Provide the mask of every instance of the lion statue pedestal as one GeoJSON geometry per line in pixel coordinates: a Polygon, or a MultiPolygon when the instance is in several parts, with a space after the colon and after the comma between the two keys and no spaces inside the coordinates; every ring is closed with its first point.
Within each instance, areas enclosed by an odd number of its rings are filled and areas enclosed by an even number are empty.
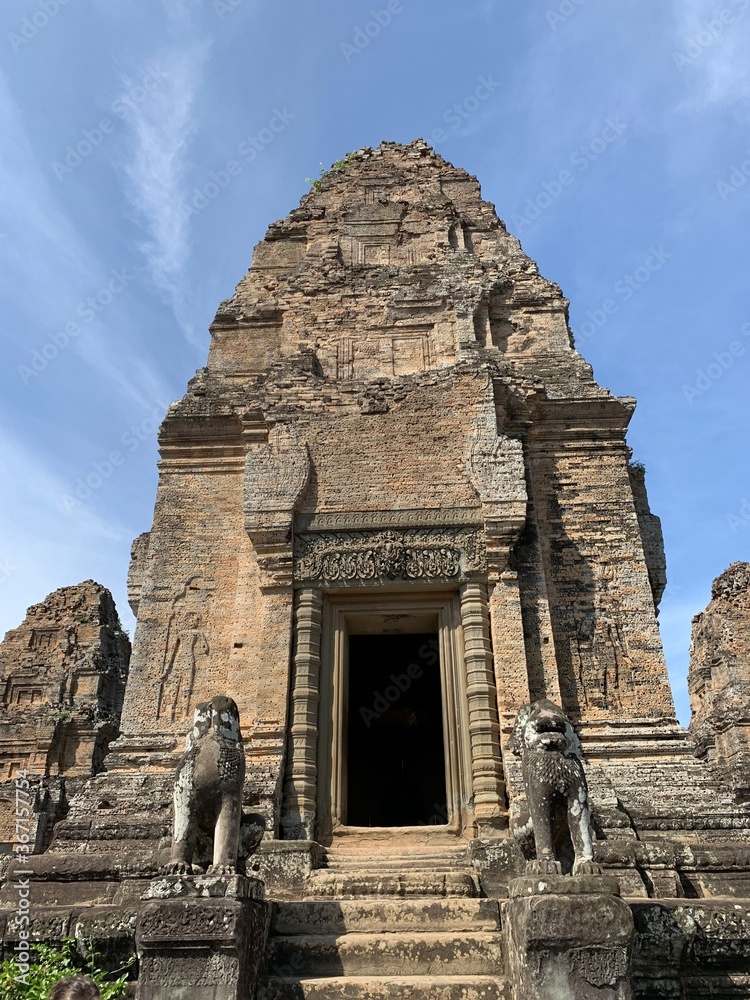
{"type": "Polygon", "coordinates": [[[263,881],[244,875],[245,861],[259,846],[265,826],[261,817],[241,812],[245,765],[237,705],[230,699],[220,695],[197,707],[193,726],[186,739],[186,751],[178,764],[174,786],[174,820],[171,859],[162,875],[151,882],[137,916],[136,941],[139,960],[138,1000],[248,1000],[252,998],[265,946],[267,914],[263,881]]]}

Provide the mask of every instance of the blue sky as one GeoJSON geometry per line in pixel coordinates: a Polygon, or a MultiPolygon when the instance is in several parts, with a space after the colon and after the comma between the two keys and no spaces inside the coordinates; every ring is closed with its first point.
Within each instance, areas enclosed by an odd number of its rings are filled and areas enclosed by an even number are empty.
{"type": "Polygon", "coordinates": [[[686,679],[691,616],[706,606],[712,579],[733,560],[750,558],[750,466],[746,459],[750,357],[747,233],[750,229],[750,0],[633,0],[619,4],[593,0],[465,0],[387,0],[329,3],[226,0],[6,0],[0,11],[0,265],[3,353],[0,394],[0,632],[19,624],[27,607],[57,587],[93,578],[111,588],[124,621],[133,632],[124,587],[131,540],[150,526],[156,485],[156,425],[208,354],[208,326],[220,301],[232,294],[268,224],[294,208],[319,169],[360,146],[424,137],[447,159],[479,176],[486,197],[540,267],[571,298],[571,323],[601,385],[640,401],[629,434],[636,459],[645,463],[652,508],[663,520],[670,582],[662,607],[661,624],[680,717],[689,720],[686,679]]]}

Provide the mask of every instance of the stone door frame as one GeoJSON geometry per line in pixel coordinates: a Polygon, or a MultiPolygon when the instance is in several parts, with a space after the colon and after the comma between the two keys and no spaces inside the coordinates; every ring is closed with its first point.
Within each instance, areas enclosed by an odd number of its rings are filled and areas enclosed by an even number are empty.
{"type": "Polygon", "coordinates": [[[340,820],[345,814],[345,776],[343,756],[347,636],[347,617],[394,614],[431,614],[437,619],[440,649],[448,823],[442,826],[376,828],[391,835],[418,831],[424,836],[507,836],[507,805],[500,739],[495,671],[491,646],[488,589],[484,583],[468,581],[457,586],[356,588],[305,586],[295,591],[294,640],[285,777],[281,815],[281,834],[284,839],[316,840],[328,844],[334,835],[372,835],[375,828],[349,827],[340,820]]]}
{"type": "Polygon", "coordinates": [[[326,843],[336,836],[361,834],[425,832],[459,835],[473,829],[471,766],[468,706],[459,595],[457,591],[423,593],[381,592],[370,594],[343,595],[339,592],[328,596],[324,605],[321,653],[316,839],[326,843]],[[346,811],[346,744],[348,668],[348,638],[351,619],[376,616],[410,614],[433,617],[438,632],[443,717],[444,759],[446,782],[447,822],[431,826],[373,828],[351,827],[343,821],[346,811]]]}

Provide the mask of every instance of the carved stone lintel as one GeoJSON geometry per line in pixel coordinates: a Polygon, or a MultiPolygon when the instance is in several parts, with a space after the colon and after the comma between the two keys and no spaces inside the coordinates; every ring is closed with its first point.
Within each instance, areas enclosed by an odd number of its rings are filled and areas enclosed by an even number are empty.
{"type": "Polygon", "coordinates": [[[295,519],[295,530],[301,532],[326,532],[359,531],[457,526],[467,526],[480,527],[483,522],[482,510],[478,507],[443,507],[406,510],[378,511],[345,511],[298,514],[295,519]]]}
{"type": "Polygon", "coordinates": [[[299,581],[317,581],[335,583],[399,580],[435,580],[458,581],[471,574],[483,574],[486,570],[484,548],[479,530],[464,528],[436,528],[395,531],[300,534],[295,540],[295,579],[299,581]]]}

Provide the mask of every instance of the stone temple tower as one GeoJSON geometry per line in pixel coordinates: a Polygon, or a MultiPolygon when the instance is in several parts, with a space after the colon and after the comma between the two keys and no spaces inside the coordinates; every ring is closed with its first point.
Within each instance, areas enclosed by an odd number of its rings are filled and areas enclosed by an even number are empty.
{"type": "MultiPolygon", "coordinates": [[[[649,512],[641,468],[631,465],[625,430],[636,403],[601,388],[573,345],[562,291],[543,277],[481,195],[478,182],[419,142],[360,151],[323,178],[286,219],[272,225],[254,252],[252,266],[213,320],[208,362],[169,411],[160,431],[160,477],[153,527],[134,544],[129,585],[138,624],[119,741],[106,764],[122,793],[124,778],[170,769],[198,703],[220,692],[237,700],[249,749],[248,792],[274,839],[332,844],[353,830],[427,828],[434,837],[507,837],[508,803],[519,779],[503,740],[520,705],[544,696],[560,703],[579,728],[603,798],[602,823],[628,826],[645,806],[643,794],[628,802],[633,756],[659,746],[670,755],[680,742],[657,623],[657,607],[665,581],[660,522],[649,512]]],[[[644,786],[650,819],[658,823],[662,790],[644,786]]],[[[149,824],[160,814],[156,801],[148,805],[149,824]]]]}
{"type": "Polygon", "coordinates": [[[214,319],[209,360],[160,429],[160,483],[152,531],[135,545],[130,588],[139,626],[117,762],[161,760],[179,745],[196,703],[221,690],[236,699],[244,721],[258,797],[276,837],[329,841],[342,827],[427,825],[469,837],[506,830],[507,808],[501,732],[522,704],[543,695],[560,702],[593,740],[625,745],[672,724],[674,712],[655,618],[664,581],[659,523],[648,511],[641,476],[630,468],[625,433],[635,402],[601,389],[573,345],[562,291],[542,277],[481,195],[478,182],[419,142],[364,151],[327,176],[255,249],[251,269],[214,319]],[[412,771],[425,775],[429,763],[429,801],[416,803],[408,791],[412,771]],[[410,664],[423,675],[400,697],[410,664]],[[410,739],[419,750],[402,766],[410,739]]]}
{"type": "MultiPolygon", "coordinates": [[[[244,804],[265,817],[266,837],[255,863],[276,898],[336,900],[364,896],[502,896],[523,863],[508,829],[521,789],[520,765],[508,744],[519,707],[545,697],[561,705],[578,730],[585,756],[599,864],[618,879],[623,894],[640,901],[747,895],[749,807],[710,759],[696,759],[688,734],[677,723],[656,619],[665,576],[660,524],[648,507],[642,467],[632,464],[625,433],[636,402],[601,388],[573,343],[562,290],[542,276],[481,194],[478,181],[418,141],[364,149],[339,162],[255,248],[251,268],[215,316],[209,358],[160,427],[160,480],[152,529],[134,543],[128,589],[137,625],[119,737],[98,774],[73,799],[47,855],[35,867],[40,899],[71,906],[93,901],[131,910],[168,854],[173,772],[197,703],[225,694],[238,704],[247,758],[244,804]]],[[[648,959],[681,924],[668,903],[635,919],[646,953],[640,975],[666,978],[679,972],[648,959]]],[[[271,940],[268,969],[305,968],[271,940]]],[[[706,907],[689,919],[712,941],[706,907]]]]}

